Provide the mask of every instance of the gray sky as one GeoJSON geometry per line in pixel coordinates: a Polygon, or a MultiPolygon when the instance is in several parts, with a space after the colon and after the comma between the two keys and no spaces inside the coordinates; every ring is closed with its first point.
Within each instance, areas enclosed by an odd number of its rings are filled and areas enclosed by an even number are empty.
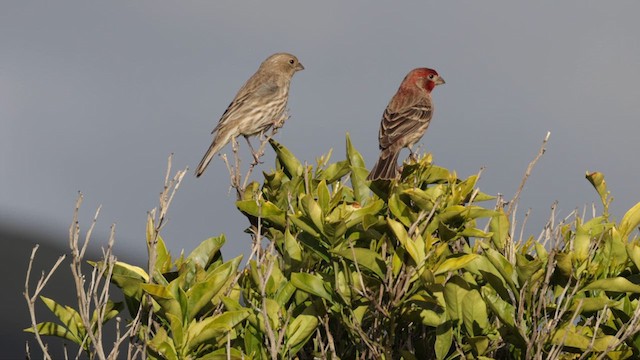
{"type": "MultiPolygon", "coordinates": [[[[344,135],[348,131],[370,167],[377,158],[377,133],[382,112],[405,74],[414,67],[434,67],[448,82],[434,91],[435,117],[421,145],[434,155],[435,162],[466,177],[486,166],[479,187],[486,192],[512,196],[547,130],[552,133],[548,150],[528,183],[520,207],[534,209],[526,231],[537,236],[554,200],[559,200],[561,216],[598,198],[584,177],[585,171],[603,171],[614,197],[613,212],[618,218],[640,199],[638,153],[640,81],[639,2],[554,1],[524,2],[442,2],[298,1],[114,1],[4,1],[0,8],[0,222],[48,230],[55,242],[65,244],[77,191],[86,194],[82,217],[85,227],[99,203],[103,206],[97,233],[106,234],[111,223],[117,223],[117,251],[143,255],[146,212],[156,205],[169,153],[175,153],[174,167],[191,169],[170,210],[164,237],[172,251],[189,250],[205,238],[225,232],[229,238],[224,250],[227,257],[245,252],[250,240],[242,231],[248,223],[235,208],[224,164],[217,157],[199,180],[191,174],[212,139],[209,133],[240,86],[270,53],[285,51],[296,54],[307,69],[294,76],[289,104],[292,117],[276,138],[304,161],[315,162],[315,158],[334,147],[334,160],[344,159],[344,135]]],[[[269,151],[261,170],[273,167],[273,156],[269,151]]]]}

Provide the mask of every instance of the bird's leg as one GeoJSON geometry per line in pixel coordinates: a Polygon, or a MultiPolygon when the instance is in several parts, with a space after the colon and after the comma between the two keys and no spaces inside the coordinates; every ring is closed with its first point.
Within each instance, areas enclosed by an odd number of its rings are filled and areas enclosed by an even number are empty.
{"type": "MultiPolygon", "coordinates": [[[[254,164],[259,164],[263,163],[260,161],[260,154],[255,151],[250,141],[248,136],[244,136],[246,140],[251,152],[254,159],[254,164]]],[[[259,136],[259,139],[261,139],[263,133],[261,132],[259,136]]]]}

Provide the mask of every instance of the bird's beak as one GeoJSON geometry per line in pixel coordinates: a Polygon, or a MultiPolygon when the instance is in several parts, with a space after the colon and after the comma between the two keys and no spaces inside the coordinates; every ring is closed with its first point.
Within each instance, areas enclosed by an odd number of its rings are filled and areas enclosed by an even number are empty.
{"type": "Polygon", "coordinates": [[[435,85],[440,85],[445,84],[445,80],[441,77],[438,77],[436,81],[435,80],[435,85]]]}
{"type": "Polygon", "coordinates": [[[297,72],[298,71],[303,70],[305,69],[303,65],[300,63],[298,63],[296,67],[297,72]]]}

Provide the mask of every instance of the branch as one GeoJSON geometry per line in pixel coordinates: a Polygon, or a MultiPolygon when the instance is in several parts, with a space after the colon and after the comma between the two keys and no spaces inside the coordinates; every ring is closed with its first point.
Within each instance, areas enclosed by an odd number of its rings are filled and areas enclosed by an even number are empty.
{"type": "Polygon", "coordinates": [[[51,360],[51,356],[48,352],[48,346],[43,341],[39,333],[37,326],[37,321],[35,311],[35,303],[41,292],[64,259],[65,255],[60,256],[46,276],[43,271],[32,296],[30,293],[30,288],[29,284],[36,253],[40,245],[35,245],[32,251],[29,261],[25,282],[25,290],[23,294],[27,302],[30,315],[31,325],[34,331],[35,336],[39,346],[43,353],[43,358],[51,360]]]}
{"type": "Polygon", "coordinates": [[[535,158],[530,162],[527,168],[524,176],[516,193],[513,198],[509,203],[508,209],[506,214],[508,219],[510,217],[513,207],[518,201],[526,182],[532,171],[534,167],[538,161],[546,151],[546,145],[550,136],[550,132],[547,133],[543,141],[539,151],[535,158]]]}
{"type": "Polygon", "coordinates": [[[238,149],[238,144],[235,138],[232,138],[232,150],[234,159],[234,163],[233,167],[225,154],[221,155],[222,159],[226,166],[229,173],[231,186],[236,192],[237,200],[242,199],[252,173],[256,166],[261,163],[260,160],[264,154],[268,143],[278,132],[284,123],[289,117],[285,111],[279,119],[273,122],[270,132],[262,139],[263,134],[261,133],[258,137],[261,141],[258,149],[253,155],[253,160],[250,164],[244,177],[242,176],[241,165],[241,161],[238,149]]]}

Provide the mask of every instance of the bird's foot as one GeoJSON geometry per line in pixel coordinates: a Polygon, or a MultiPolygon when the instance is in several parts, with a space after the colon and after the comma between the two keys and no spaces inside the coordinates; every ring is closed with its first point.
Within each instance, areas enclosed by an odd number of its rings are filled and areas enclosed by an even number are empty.
{"type": "Polygon", "coordinates": [[[253,163],[255,165],[262,164],[265,162],[261,161],[260,154],[256,153],[257,152],[252,151],[252,155],[254,160],[253,163]]]}

